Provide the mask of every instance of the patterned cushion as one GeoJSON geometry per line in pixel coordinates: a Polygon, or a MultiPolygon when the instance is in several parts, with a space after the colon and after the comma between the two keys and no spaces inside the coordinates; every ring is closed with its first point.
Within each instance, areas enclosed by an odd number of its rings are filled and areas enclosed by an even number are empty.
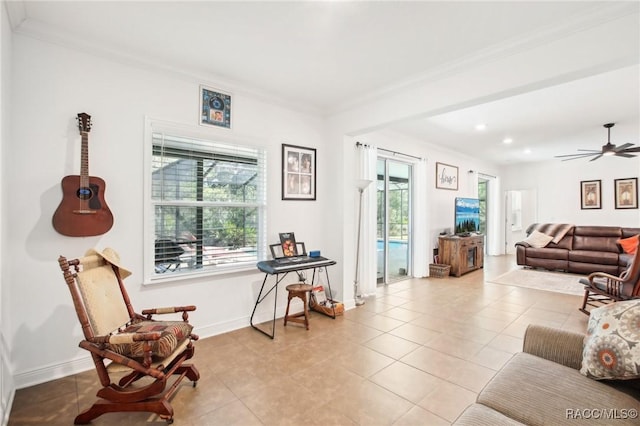
{"type": "MultiPolygon", "coordinates": [[[[190,335],[193,328],[189,323],[181,321],[142,321],[131,325],[121,331],[124,333],[146,333],[157,332],[161,333],[161,339],[152,342],[152,355],[155,357],[164,358],[170,355],[182,341],[190,335]]],[[[127,343],[110,345],[111,350],[125,356],[136,358],[141,358],[144,354],[143,348],[144,342],[135,342],[131,343],[127,343]]]]}
{"type": "Polygon", "coordinates": [[[591,310],[583,354],[582,366],[580,372],[588,377],[598,380],[605,379],[629,379],[640,378],[640,301],[634,300],[614,303],[591,310]]]}

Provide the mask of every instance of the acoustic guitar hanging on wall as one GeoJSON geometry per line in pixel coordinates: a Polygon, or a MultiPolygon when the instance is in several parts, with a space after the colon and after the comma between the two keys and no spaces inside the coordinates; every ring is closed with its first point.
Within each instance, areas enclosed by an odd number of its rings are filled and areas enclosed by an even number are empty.
{"type": "Polygon", "coordinates": [[[55,213],[52,220],[55,230],[61,234],[74,237],[91,236],[101,235],[110,230],[113,224],[113,216],[104,199],[105,181],[99,177],[89,176],[88,159],[88,135],[91,128],[91,116],[85,113],[79,113],[77,117],[79,130],[82,139],[81,154],[81,170],[80,175],[70,175],[63,178],[61,183],[63,194],[63,198],[55,213]]]}

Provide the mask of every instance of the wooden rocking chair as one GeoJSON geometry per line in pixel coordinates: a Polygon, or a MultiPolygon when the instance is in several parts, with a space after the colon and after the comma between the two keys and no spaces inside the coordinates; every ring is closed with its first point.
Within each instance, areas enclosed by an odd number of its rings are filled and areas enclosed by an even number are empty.
{"type": "Polygon", "coordinates": [[[595,272],[590,274],[587,278],[583,278],[578,281],[586,286],[582,306],[578,309],[585,314],[591,315],[586,306],[597,307],[618,301],[640,298],[640,247],[629,263],[626,270],[618,277],[602,272],[595,272]]]}
{"type": "Polygon", "coordinates": [[[63,256],[59,256],[59,262],[85,337],[78,345],[91,353],[102,387],[97,393],[99,399],[90,407],[75,418],[75,424],[86,424],[103,414],[113,412],[153,412],[172,424],[174,412],[169,400],[184,377],[192,381],[194,388],[200,376],[194,365],[183,363],[194,356],[193,342],[199,337],[191,333],[193,326],[188,323],[188,312],[196,310],[195,306],[174,307],[142,310],[142,314],[135,314],[122,280],[131,273],[120,265],[117,253],[109,248],[101,252],[91,249],[80,259],[69,260],[63,256]],[[156,321],[151,318],[154,314],[182,313],[182,321],[156,321]],[[116,384],[112,379],[111,375],[120,378],[116,384]]]}

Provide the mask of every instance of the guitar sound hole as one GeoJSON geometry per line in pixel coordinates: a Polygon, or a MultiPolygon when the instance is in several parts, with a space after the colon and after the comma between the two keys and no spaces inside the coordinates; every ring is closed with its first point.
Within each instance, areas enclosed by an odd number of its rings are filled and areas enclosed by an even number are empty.
{"type": "Polygon", "coordinates": [[[84,187],[82,187],[77,190],[77,197],[81,199],[82,200],[86,200],[92,198],[93,194],[93,192],[90,188],[84,187]]]}

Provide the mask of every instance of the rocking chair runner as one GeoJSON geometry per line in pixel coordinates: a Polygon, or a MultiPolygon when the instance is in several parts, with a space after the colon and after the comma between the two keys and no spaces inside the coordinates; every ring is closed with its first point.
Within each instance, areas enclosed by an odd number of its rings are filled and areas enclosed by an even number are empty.
{"type": "Polygon", "coordinates": [[[629,263],[627,269],[618,277],[602,272],[595,272],[590,274],[587,278],[583,278],[578,281],[585,286],[585,293],[582,306],[579,310],[585,314],[591,315],[586,306],[597,307],[613,302],[631,299],[640,298],[640,247],[629,263]]]}
{"type": "Polygon", "coordinates": [[[135,314],[122,280],[131,273],[120,265],[117,253],[110,248],[103,251],[90,250],[80,259],[69,260],[63,256],[59,256],[59,263],[70,291],[78,318],[81,324],[85,339],[78,345],[91,353],[102,387],[97,393],[99,399],[89,408],[75,418],[75,424],[85,424],[103,414],[111,412],[153,412],[172,424],[174,412],[169,400],[184,377],[192,381],[194,388],[200,376],[195,366],[183,363],[194,356],[193,342],[199,337],[191,332],[193,327],[188,323],[188,312],[196,310],[195,306],[174,307],[142,310],[142,314],[135,314]],[[155,321],[152,315],[182,313],[182,321],[155,321]],[[120,377],[124,374],[117,384],[110,379],[113,374],[120,377]],[[168,387],[170,378],[177,375],[175,381],[168,387]]]}

